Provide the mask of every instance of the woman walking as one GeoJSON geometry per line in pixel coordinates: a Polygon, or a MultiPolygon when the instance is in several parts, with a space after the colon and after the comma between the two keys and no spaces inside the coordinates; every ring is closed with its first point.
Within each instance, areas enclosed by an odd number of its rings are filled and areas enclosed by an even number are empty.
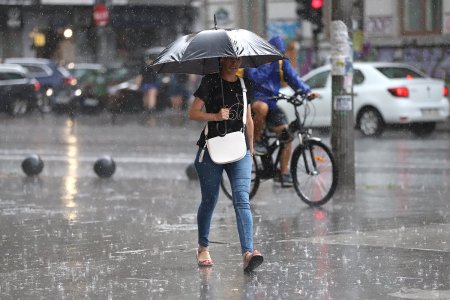
{"type": "MultiPolygon", "coordinates": [[[[247,147],[247,153],[243,158],[235,162],[226,164],[217,164],[212,161],[206,148],[204,148],[205,140],[205,134],[203,130],[197,143],[199,147],[195,161],[195,166],[199,176],[202,198],[197,214],[198,232],[197,264],[202,267],[209,267],[213,265],[209,250],[209,234],[212,217],[218,198],[223,170],[227,173],[232,187],[233,201],[243,260],[244,271],[249,272],[258,267],[264,261],[261,253],[253,248],[253,222],[249,199],[253,150],[253,124],[250,106],[253,99],[253,94],[250,82],[244,78],[248,99],[246,131],[247,147]]],[[[232,132],[242,130],[243,124],[243,91],[240,81],[236,75],[241,63],[240,58],[228,58],[220,58],[221,72],[204,76],[198,89],[194,94],[195,98],[189,112],[189,118],[196,121],[208,122],[208,138],[218,136],[226,132],[232,132]]]]}

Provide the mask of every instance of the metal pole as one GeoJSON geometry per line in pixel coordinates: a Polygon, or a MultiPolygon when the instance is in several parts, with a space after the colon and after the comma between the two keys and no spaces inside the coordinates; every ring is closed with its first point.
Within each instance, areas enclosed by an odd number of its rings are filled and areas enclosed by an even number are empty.
{"type": "Polygon", "coordinates": [[[330,29],[331,43],[332,87],[332,112],[331,143],[339,172],[339,177],[338,192],[354,191],[355,187],[354,128],[353,103],[353,53],[351,43],[351,34],[347,28],[351,28],[351,18],[352,0],[332,0],[332,20],[330,29]]]}
{"type": "Polygon", "coordinates": [[[319,67],[319,46],[318,33],[313,30],[313,66],[311,67],[315,68],[319,67]]]}

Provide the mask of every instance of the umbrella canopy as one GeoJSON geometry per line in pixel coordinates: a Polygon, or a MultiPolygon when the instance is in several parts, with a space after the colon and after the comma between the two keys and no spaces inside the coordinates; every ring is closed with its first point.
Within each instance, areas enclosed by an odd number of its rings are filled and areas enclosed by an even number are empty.
{"type": "Polygon", "coordinates": [[[262,38],[253,32],[243,29],[211,29],[183,36],[174,41],[160,53],[151,66],[159,73],[182,73],[206,75],[207,74],[219,72],[219,58],[224,57],[242,58],[241,67],[254,67],[280,59],[284,58],[284,55],[262,38]]]}

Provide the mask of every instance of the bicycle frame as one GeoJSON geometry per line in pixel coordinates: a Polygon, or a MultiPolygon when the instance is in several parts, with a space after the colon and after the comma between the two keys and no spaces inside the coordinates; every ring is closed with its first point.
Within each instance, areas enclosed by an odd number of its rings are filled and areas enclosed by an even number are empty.
{"type": "MultiPolygon", "coordinates": [[[[281,154],[284,148],[284,143],[275,135],[271,135],[267,134],[268,129],[265,129],[263,139],[267,141],[272,138],[276,138],[268,147],[268,153],[261,157],[262,169],[258,170],[262,179],[271,179],[275,177],[278,170],[278,166],[280,162],[281,154]],[[275,162],[273,159],[273,154],[278,148],[278,152],[275,158],[275,162]]],[[[303,104],[299,102],[297,104],[289,102],[294,106],[295,119],[288,124],[288,130],[293,134],[294,138],[297,136],[299,140],[299,144],[303,146],[305,139],[314,139],[320,142],[320,138],[311,137],[311,130],[303,130],[304,128],[300,114],[297,108],[303,104]]],[[[306,156],[303,156],[307,170],[308,174],[316,174],[318,171],[310,171],[309,168],[309,164],[306,163],[306,156]]],[[[313,164],[314,170],[318,167],[313,159],[313,164]]],[[[310,155],[312,155],[311,148],[310,150],[310,155]]]]}
{"type": "MultiPolygon", "coordinates": [[[[294,189],[302,201],[311,206],[319,206],[324,204],[330,200],[336,189],[338,177],[338,171],[331,150],[318,138],[312,136],[312,130],[305,127],[300,113],[298,107],[302,106],[307,99],[304,95],[300,98],[295,95],[291,96],[279,95],[276,99],[285,99],[295,108],[295,120],[289,123],[288,129],[293,138],[298,137],[300,143],[293,150],[291,158],[290,167],[294,189]],[[304,175],[308,176],[306,181],[304,175]]],[[[255,155],[253,158],[255,167],[252,171],[252,184],[250,190],[250,199],[254,197],[262,180],[277,179],[281,155],[286,145],[286,141],[277,135],[273,134],[266,128],[263,133],[263,139],[269,146],[267,155],[255,155]]],[[[221,186],[227,197],[232,198],[230,187],[222,180],[221,186]]],[[[308,112],[306,109],[305,114],[305,119],[308,112]]]]}
{"type": "MultiPolygon", "coordinates": [[[[261,179],[271,179],[275,177],[283,148],[284,148],[284,144],[280,142],[278,138],[274,138],[276,139],[269,145],[267,154],[259,157],[261,159],[261,163],[262,169],[258,169],[257,171],[261,177],[261,179]],[[278,148],[278,152],[276,156],[275,161],[273,161],[273,154],[278,148]]],[[[270,139],[266,136],[265,138],[270,139]]]]}

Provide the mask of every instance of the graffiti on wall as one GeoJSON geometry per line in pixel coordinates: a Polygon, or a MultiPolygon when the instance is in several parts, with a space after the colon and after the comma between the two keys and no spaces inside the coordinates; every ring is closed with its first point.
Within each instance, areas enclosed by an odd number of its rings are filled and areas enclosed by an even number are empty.
{"type": "MultiPolygon", "coordinates": [[[[365,43],[361,52],[354,52],[354,61],[369,61],[392,62],[399,62],[414,66],[430,76],[434,78],[447,79],[445,80],[450,81],[450,48],[442,46],[434,46],[428,47],[413,45],[407,45],[401,48],[391,47],[371,47],[369,44],[365,43]]],[[[299,53],[298,72],[303,75],[312,69],[312,49],[305,49],[299,53]]],[[[326,60],[321,63],[326,65],[326,60]]]]}
{"type": "Polygon", "coordinates": [[[442,78],[450,76],[450,49],[447,47],[430,47],[409,46],[402,48],[394,48],[390,47],[373,49],[370,56],[374,58],[374,60],[379,61],[402,62],[414,66],[434,78],[442,78]]]}

